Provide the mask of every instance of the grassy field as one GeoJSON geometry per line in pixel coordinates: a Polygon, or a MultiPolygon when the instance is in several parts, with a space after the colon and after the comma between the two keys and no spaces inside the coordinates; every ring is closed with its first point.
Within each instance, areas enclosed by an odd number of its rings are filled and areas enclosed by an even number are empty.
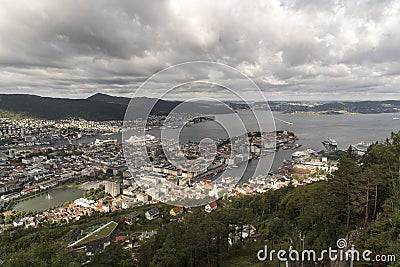
{"type": "Polygon", "coordinates": [[[95,225],[91,226],[87,228],[84,230],[83,229],[83,234],[86,235],[100,228],[102,226],[100,225],[95,225]]]}
{"type": "Polygon", "coordinates": [[[98,239],[105,237],[111,234],[113,230],[117,227],[118,224],[116,222],[112,221],[111,223],[104,227],[99,230],[96,230],[93,234],[89,235],[81,240],[80,242],[75,245],[82,244],[98,239]]]}

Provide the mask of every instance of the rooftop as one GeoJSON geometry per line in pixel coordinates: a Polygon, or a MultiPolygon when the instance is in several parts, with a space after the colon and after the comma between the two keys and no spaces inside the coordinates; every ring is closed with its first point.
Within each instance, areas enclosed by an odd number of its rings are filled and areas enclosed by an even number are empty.
{"type": "Polygon", "coordinates": [[[109,236],[114,231],[118,224],[116,222],[112,221],[110,221],[110,222],[106,224],[98,229],[90,233],[84,237],[73,243],[68,246],[69,247],[74,247],[76,246],[85,244],[89,242],[109,236]]]}

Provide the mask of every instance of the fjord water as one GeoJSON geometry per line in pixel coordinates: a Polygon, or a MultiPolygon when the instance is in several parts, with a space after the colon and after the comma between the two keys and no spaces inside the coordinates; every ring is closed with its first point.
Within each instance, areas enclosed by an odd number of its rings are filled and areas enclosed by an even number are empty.
{"type": "MultiPolygon", "coordinates": [[[[400,113],[364,114],[319,115],[315,114],[288,114],[277,112],[273,112],[274,121],[277,130],[287,130],[294,131],[299,138],[298,143],[303,145],[300,149],[305,149],[310,148],[316,151],[320,151],[324,148],[321,142],[327,139],[332,138],[336,140],[340,149],[347,149],[350,145],[358,143],[362,141],[367,143],[379,141],[384,141],[386,137],[390,137],[390,132],[396,132],[400,130],[400,120],[392,120],[396,117],[400,117],[400,113]]],[[[181,144],[190,141],[199,141],[207,137],[216,140],[219,138],[227,138],[228,135],[222,126],[214,121],[205,121],[183,128],[179,136],[181,144]]],[[[259,129],[257,122],[251,112],[246,110],[240,111],[236,114],[229,114],[215,115],[218,121],[222,121],[226,125],[235,125],[238,114],[248,131],[256,131],[259,129]]],[[[275,155],[271,169],[275,170],[281,166],[283,160],[290,159],[292,150],[285,151],[279,150],[275,155]]],[[[84,140],[76,140],[81,143],[93,142],[96,138],[105,139],[112,138],[121,142],[121,133],[108,136],[100,136],[88,138],[84,140]]],[[[261,119],[265,118],[266,122],[271,120],[271,113],[267,111],[257,111],[261,119]]],[[[161,136],[161,129],[153,129],[146,132],[157,137],[161,136]]],[[[268,155],[267,159],[273,161],[268,155]]]]}
{"type": "Polygon", "coordinates": [[[400,130],[400,121],[392,118],[399,117],[399,113],[385,113],[381,114],[353,114],[331,115],[317,115],[295,114],[274,114],[275,118],[291,122],[294,125],[288,125],[276,120],[277,129],[284,128],[294,131],[300,138],[300,142],[304,147],[313,149],[317,151],[323,149],[321,142],[328,138],[332,138],[336,140],[340,149],[346,149],[351,145],[361,141],[370,142],[382,141],[389,137],[391,132],[396,132],[400,130]]]}
{"type": "MultiPolygon", "coordinates": [[[[294,131],[299,137],[299,143],[303,145],[303,148],[310,148],[317,151],[324,149],[321,142],[329,138],[335,139],[338,143],[339,148],[346,149],[351,145],[361,141],[368,142],[382,141],[389,137],[391,132],[400,130],[400,120],[393,120],[394,117],[399,117],[399,113],[371,114],[353,114],[331,115],[299,114],[288,114],[273,112],[276,128],[278,130],[287,130],[294,131]],[[291,122],[290,124],[281,121],[291,122]]],[[[200,133],[207,135],[211,138],[217,138],[224,134],[219,125],[211,121],[207,121],[184,128],[181,133],[181,140],[184,141],[198,139],[200,133]]],[[[249,131],[254,131],[258,129],[256,121],[252,117],[251,112],[245,111],[239,111],[239,115],[242,119],[249,131]]],[[[235,122],[232,115],[215,115],[222,120],[232,120],[226,124],[235,122]]],[[[265,114],[259,117],[268,117],[270,112],[258,111],[265,114]]]]}
{"type": "MultiPolygon", "coordinates": [[[[295,132],[299,138],[298,143],[303,145],[300,149],[305,149],[310,148],[316,151],[320,151],[324,148],[321,142],[330,138],[335,139],[338,143],[339,148],[345,150],[351,145],[362,141],[368,143],[379,141],[383,141],[390,136],[391,132],[396,132],[400,130],[400,120],[392,119],[400,116],[400,113],[364,114],[319,115],[315,114],[287,114],[279,112],[272,112],[276,130],[289,130],[295,132]]],[[[189,141],[197,142],[205,138],[210,138],[214,140],[228,137],[226,130],[220,125],[234,125],[238,123],[237,116],[238,114],[248,131],[258,131],[259,127],[251,111],[242,110],[235,113],[229,114],[215,115],[216,119],[223,123],[217,123],[214,121],[205,121],[183,128],[179,135],[180,143],[185,143],[189,141]]],[[[285,151],[279,150],[275,155],[274,159],[270,156],[265,157],[267,161],[273,161],[271,170],[275,170],[281,166],[283,160],[291,158],[291,150],[285,151]]],[[[270,122],[271,116],[271,112],[265,111],[258,111],[258,118],[265,119],[265,121],[270,122]]],[[[146,132],[157,137],[161,136],[161,129],[153,129],[146,132]]],[[[102,136],[101,139],[114,138],[121,142],[121,134],[117,134],[110,136],[102,136]]],[[[255,163],[249,163],[250,167],[255,163]]],[[[90,139],[92,142],[95,138],[90,139]]],[[[270,123],[267,127],[271,127],[270,123]]]]}
{"type": "MultiPolygon", "coordinates": [[[[288,130],[293,131],[299,136],[299,143],[303,145],[302,148],[310,148],[318,151],[323,149],[321,142],[329,138],[333,138],[338,142],[339,148],[346,149],[351,145],[361,141],[368,142],[384,141],[389,136],[392,131],[396,132],[400,130],[400,120],[393,120],[394,117],[400,117],[400,113],[364,114],[321,115],[311,114],[286,114],[278,112],[273,112],[276,128],[278,130],[288,130]],[[285,123],[280,120],[292,123],[292,124],[285,123]]],[[[194,141],[199,141],[206,137],[214,139],[223,138],[228,136],[221,126],[212,121],[205,121],[185,128],[181,131],[180,136],[181,142],[194,141]]],[[[249,111],[238,111],[239,115],[249,131],[254,131],[258,129],[257,125],[249,111]]],[[[97,139],[116,139],[121,143],[121,134],[99,136],[80,139],[73,143],[88,143],[97,139]]],[[[227,124],[237,122],[232,114],[226,114],[224,115],[216,115],[218,119],[226,121],[227,124]]],[[[147,132],[160,138],[160,129],[154,129],[147,132]]],[[[270,117],[269,112],[264,112],[266,117],[270,117]]]]}
{"type": "MultiPolygon", "coordinates": [[[[383,141],[390,136],[390,132],[396,132],[400,130],[400,120],[393,120],[394,117],[399,117],[399,113],[373,114],[352,114],[330,115],[302,114],[287,114],[274,112],[275,126],[276,130],[289,130],[295,132],[299,138],[298,143],[303,145],[299,150],[310,148],[316,151],[320,151],[324,148],[321,142],[331,137],[336,140],[340,149],[347,149],[350,145],[358,143],[362,141],[367,143],[379,141],[383,141]]],[[[206,137],[216,139],[227,136],[225,132],[220,125],[212,121],[207,121],[184,128],[181,132],[180,138],[182,143],[189,141],[198,141],[206,137]]],[[[245,180],[253,175],[254,169],[260,162],[263,166],[256,171],[254,175],[264,174],[270,170],[277,170],[285,159],[291,159],[292,150],[279,150],[275,155],[271,154],[262,158],[261,161],[255,160],[249,162],[243,178],[245,180]]],[[[238,111],[239,115],[249,131],[257,131],[259,128],[251,112],[247,111],[238,111]]],[[[225,124],[234,124],[236,120],[233,115],[215,115],[220,120],[226,120],[225,124]]],[[[270,118],[270,112],[264,111],[257,111],[261,113],[260,118],[270,118]]],[[[241,173],[243,165],[238,167],[237,173],[241,173]]],[[[149,133],[159,136],[158,131],[152,131],[149,133]]]]}

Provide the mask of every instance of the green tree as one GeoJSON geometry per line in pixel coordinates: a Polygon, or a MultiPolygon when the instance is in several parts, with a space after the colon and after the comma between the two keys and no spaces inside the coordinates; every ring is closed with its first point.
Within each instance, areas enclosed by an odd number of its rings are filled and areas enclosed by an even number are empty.
{"type": "Polygon", "coordinates": [[[11,214],[7,216],[5,216],[4,222],[5,224],[9,224],[13,222],[15,218],[16,217],[12,214],[11,214]]]}
{"type": "Polygon", "coordinates": [[[64,248],[65,244],[56,243],[52,242],[46,242],[37,244],[33,243],[26,249],[14,252],[5,261],[2,266],[8,266],[12,267],[19,266],[36,266],[40,267],[51,266],[80,266],[81,257],[76,257],[71,250],[64,248]]]}
{"type": "Polygon", "coordinates": [[[346,228],[350,230],[350,225],[353,213],[353,207],[352,203],[355,201],[354,196],[358,193],[361,182],[358,178],[361,169],[360,165],[356,162],[354,154],[350,146],[347,152],[344,157],[339,160],[338,165],[338,169],[333,175],[332,179],[329,180],[329,192],[332,192],[334,197],[333,201],[335,202],[334,205],[339,208],[341,207],[345,207],[345,211],[341,217],[344,217],[346,228]]]}

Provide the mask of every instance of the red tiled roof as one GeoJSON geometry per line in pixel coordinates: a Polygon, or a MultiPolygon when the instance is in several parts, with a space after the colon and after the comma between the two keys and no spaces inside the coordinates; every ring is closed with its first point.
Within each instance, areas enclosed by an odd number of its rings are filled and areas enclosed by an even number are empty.
{"type": "Polygon", "coordinates": [[[217,203],[214,201],[210,203],[209,202],[209,206],[212,208],[216,208],[217,207],[217,203]]]}
{"type": "Polygon", "coordinates": [[[125,236],[118,236],[115,238],[115,242],[122,242],[120,243],[125,242],[125,236]]]}
{"type": "Polygon", "coordinates": [[[173,210],[176,214],[184,211],[184,208],[180,206],[177,206],[173,208],[173,210]]]}

